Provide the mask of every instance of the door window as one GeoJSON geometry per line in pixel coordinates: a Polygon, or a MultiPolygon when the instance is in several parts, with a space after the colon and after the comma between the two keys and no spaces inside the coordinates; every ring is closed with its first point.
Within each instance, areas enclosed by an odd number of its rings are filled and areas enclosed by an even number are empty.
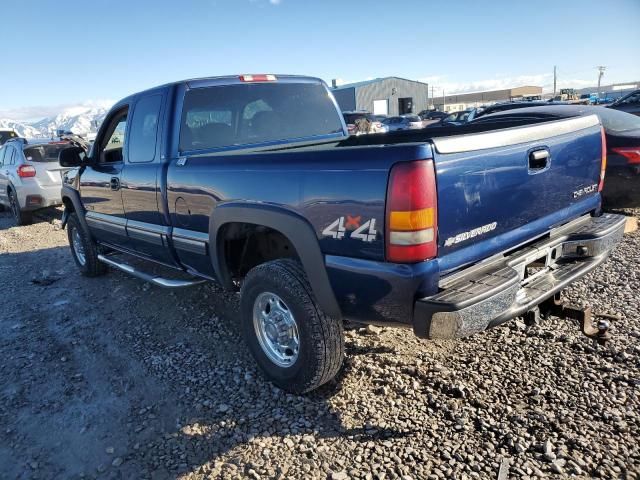
{"type": "Polygon", "coordinates": [[[162,95],[158,94],[140,99],[137,103],[132,117],[129,142],[129,161],[132,163],[140,163],[153,161],[156,153],[156,148],[158,127],[162,95]]]}
{"type": "Polygon", "coordinates": [[[7,148],[5,147],[0,147],[0,166],[4,165],[3,164],[5,153],[7,150],[7,148]]]}
{"type": "Polygon", "coordinates": [[[109,121],[107,129],[100,143],[100,149],[98,153],[98,161],[101,163],[107,163],[122,162],[123,158],[123,147],[125,143],[128,110],[126,109],[115,114],[109,121]]]}

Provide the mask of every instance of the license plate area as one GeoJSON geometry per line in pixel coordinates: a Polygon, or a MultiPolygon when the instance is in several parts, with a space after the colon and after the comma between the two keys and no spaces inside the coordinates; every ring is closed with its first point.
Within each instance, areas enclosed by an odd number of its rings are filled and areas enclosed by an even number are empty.
{"type": "Polygon", "coordinates": [[[549,255],[545,254],[528,263],[524,265],[521,278],[521,283],[523,286],[526,285],[535,279],[545,274],[550,270],[549,265],[549,255]]]}

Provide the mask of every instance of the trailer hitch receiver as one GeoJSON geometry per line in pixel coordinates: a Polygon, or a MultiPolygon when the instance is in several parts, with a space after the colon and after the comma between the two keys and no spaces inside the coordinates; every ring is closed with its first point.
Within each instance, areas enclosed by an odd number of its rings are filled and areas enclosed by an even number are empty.
{"type": "Polygon", "coordinates": [[[618,316],[606,314],[594,314],[590,307],[578,307],[564,302],[559,292],[551,298],[541,304],[540,307],[541,314],[544,316],[552,315],[561,318],[573,320],[578,323],[583,334],[593,339],[603,346],[611,337],[610,329],[611,325],[610,320],[620,320],[618,316]],[[596,324],[592,321],[597,318],[596,324]]]}

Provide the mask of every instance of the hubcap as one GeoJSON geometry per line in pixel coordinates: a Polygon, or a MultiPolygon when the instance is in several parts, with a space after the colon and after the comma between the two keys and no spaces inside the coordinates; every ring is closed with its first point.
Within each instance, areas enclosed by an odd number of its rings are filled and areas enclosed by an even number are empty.
{"type": "Polygon", "coordinates": [[[73,229],[72,234],[72,246],[75,253],[77,259],[80,264],[84,266],[86,262],[85,252],[81,237],[77,229],[73,229]]]}
{"type": "Polygon", "coordinates": [[[266,292],[259,294],[254,303],[253,314],[254,329],[260,345],[264,352],[273,363],[284,368],[290,367],[296,362],[299,351],[299,336],[297,324],[291,311],[280,297],[272,293],[266,292]]]}

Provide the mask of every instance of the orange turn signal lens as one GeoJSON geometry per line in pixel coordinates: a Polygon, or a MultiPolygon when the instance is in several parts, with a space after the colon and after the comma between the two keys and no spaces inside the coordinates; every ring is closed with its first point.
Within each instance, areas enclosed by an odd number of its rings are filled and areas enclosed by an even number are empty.
{"type": "Polygon", "coordinates": [[[424,209],[409,211],[390,211],[390,230],[395,231],[410,231],[427,229],[434,226],[434,208],[424,208],[424,209]]]}

